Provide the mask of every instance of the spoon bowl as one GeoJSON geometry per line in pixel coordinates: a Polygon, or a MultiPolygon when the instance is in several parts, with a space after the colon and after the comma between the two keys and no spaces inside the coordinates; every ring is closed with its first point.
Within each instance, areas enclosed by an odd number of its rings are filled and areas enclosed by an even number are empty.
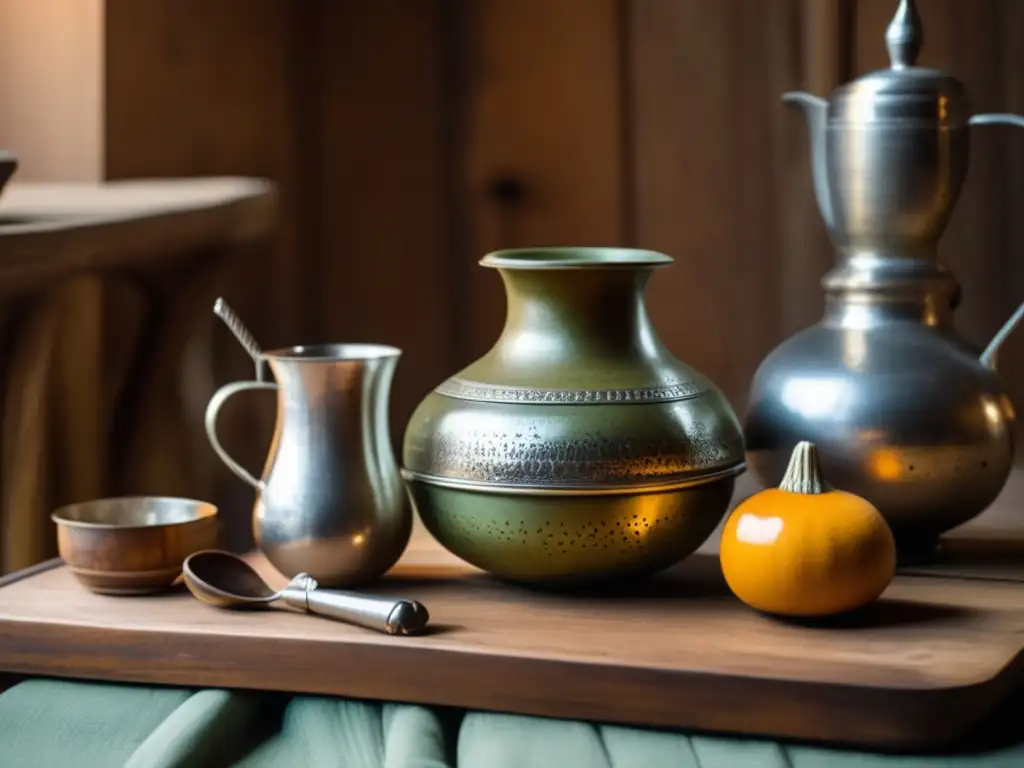
{"type": "Polygon", "coordinates": [[[273,590],[246,561],[230,553],[217,550],[209,550],[193,554],[184,561],[182,569],[183,579],[189,591],[202,602],[218,607],[267,607],[278,598],[278,593],[273,590]]]}
{"type": "Polygon", "coordinates": [[[421,633],[430,619],[426,608],[414,600],[363,595],[354,593],[318,589],[317,581],[306,574],[299,574],[280,591],[274,591],[245,560],[229,552],[218,550],[207,550],[191,554],[182,565],[183,579],[188,590],[202,602],[221,608],[265,608],[278,601],[292,608],[393,635],[409,635],[421,633]]]}

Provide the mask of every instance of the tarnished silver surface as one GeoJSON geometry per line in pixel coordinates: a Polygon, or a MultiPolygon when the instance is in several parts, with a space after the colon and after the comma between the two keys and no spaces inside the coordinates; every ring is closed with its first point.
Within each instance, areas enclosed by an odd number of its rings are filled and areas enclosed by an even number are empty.
{"type": "Polygon", "coordinates": [[[277,383],[246,381],[223,386],[211,399],[206,412],[206,430],[212,446],[227,467],[257,490],[253,524],[256,543],[275,567],[289,578],[304,571],[326,586],[347,586],[371,580],[385,573],[405,550],[411,531],[411,511],[392,448],[388,423],[388,406],[391,383],[401,350],[368,343],[297,347],[264,353],[277,383]],[[222,448],[216,434],[216,418],[224,402],[235,393],[257,389],[278,391],[276,428],[262,477],[255,478],[222,448]]]}
{"type": "Polygon", "coordinates": [[[421,477],[476,482],[496,487],[547,490],[572,487],[600,490],[678,485],[724,472],[741,473],[743,449],[740,431],[720,429],[713,418],[718,401],[699,397],[673,402],[631,404],[620,409],[609,409],[597,418],[586,404],[552,407],[542,404],[525,403],[512,410],[500,403],[455,401],[448,404],[418,448],[417,470],[412,473],[421,477]]]}
{"type": "Polygon", "coordinates": [[[417,601],[406,599],[396,599],[330,590],[320,590],[315,580],[305,574],[299,574],[279,594],[280,599],[289,606],[321,616],[394,635],[408,635],[420,633],[427,625],[429,618],[426,608],[417,601]]]}
{"type": "Polygon", "coordinates": [[[823,321],[782,343],[762,362],[753,383],[745,425],[749,466],[763,484],[777,484],[793,446],[802,439],[818,444],[826,474],[835,485],[867,497],[885,514],[902,548],[928,547],[942,532],[977,515],[995,499],[1007,478],[1013,458],[1013,410],[994,367],[998,347],[1021,319],[1024,307],[1013,315],[981,356],[955,334],[952,314],[959,300],[959,284],[937,257],[937,245],[953,211],[967,171],[970,126],[1003,124],[1024,127],[1024,118],[1012,115],[971,115],[963,86],[949,75],[914,64],[923,39],[916,3],[902,0],[885,36],[892,66],[843,86],[828,101],[805,93],[785,94],[785,102],[803,109],[810,135],[815,195],[838,256],[836,267],[825,276],[826,308],[823,321]]]}
{"type": "Polygon", "coordinates": [[[280,592],[275,592],[248,563],[230,552],[207,550],[190,555],[184,562],[182,569],[185,584],[191,593],[202,601],[218,607],[261,607],[279,601],[295,609],[393,635],[408,635],[420,633],[430,620],[425,607],[416,600],[366,595],[320,589],[316,580],[304,573],[298,574],[280,592]]]}

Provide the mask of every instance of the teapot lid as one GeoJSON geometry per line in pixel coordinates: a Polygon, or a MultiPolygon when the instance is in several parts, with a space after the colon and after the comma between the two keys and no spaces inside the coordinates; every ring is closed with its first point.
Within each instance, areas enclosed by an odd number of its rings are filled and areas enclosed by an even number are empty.
{"type": "Polygon", "coordinates": [[[939,70],[915,66],[923,41],[923,31],[915,0],[900,0],[897,10],[888,27],[885,38],[891,64],[890,68],[870,73],[837,89],[829,106],[829,122],[849,124],[872,124],[882,122],[900,122],[924,124],[940,127],[960,127],[967,124],[970,114],[965,89],[959,80],[939,70]]]}

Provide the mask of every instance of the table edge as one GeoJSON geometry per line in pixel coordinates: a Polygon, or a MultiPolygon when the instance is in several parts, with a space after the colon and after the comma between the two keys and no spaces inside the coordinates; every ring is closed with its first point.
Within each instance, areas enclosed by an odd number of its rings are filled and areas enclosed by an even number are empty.
{"type": "Polygon", "coordinates": [[[220,637],[179,632],[163,633],[163,643],[139,643],[133,634],[146,634],[144,630],[111,632],[99,627],[64,627],[0,622],[0,670],[22,675],[175,686],[269,691],[366,699],[652,727],[708,731],[898,749],[935,747],[964,736],[1005,699],[1024,669],[1024,652],[1018,654],[992,679],[952,686],[925,688],[888,688],[765,678],[751,680],[736,675],[598,664],[586,675],[573,675],[572,685],[565,683],[569,671],[583,662],[561,659],[537,659],[465,652],[427,646],[413,646],[389,658],[388,675],[365,675],[365,671],[379,665],[380,644],[352,644],[344,654],[333,653],[328,643],[294,638],[275,664],[266,660],[283,646],[268,637],[233,647],[230,660],[225,658],[220,637]]]}
{"type": "Polygon", "coordinates": [[[19,570],[0,576],[0,589],[13,584],[59,567],[64,567],[64,563],[60,557],[56,557],[51,559],[43,561],[19,570]]]}

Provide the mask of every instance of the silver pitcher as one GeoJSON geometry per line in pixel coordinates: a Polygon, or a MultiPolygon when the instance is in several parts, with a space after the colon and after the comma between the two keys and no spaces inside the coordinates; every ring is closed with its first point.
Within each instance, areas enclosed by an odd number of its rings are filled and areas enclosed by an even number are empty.
{"type": "Polygon", "coordinates": [[[979,514],[998,496],[1008,477],[1013,459],[1013,409],[995,368],[997,350],[1024,314],[1020,307],[980,355],[953,331],[953,312],[959,301],[959,284],[937,257],[937,245],[951,215],[966,174],[970,126],[1006,124],[1024,128],[1024,117],[998,114],[971,116],[962,83],[942,72],[914,65],[922,43],[921,22],[913,1],[902,0],[885,36],[892,66],[841,86],[828,101],[805,93],[786,93],[784,101],[803,110],[810,131],[815,195],[837,253],[837,265],[823,278],[826,306],[823,320],[782,343],[762,362],[753,382],[745,425],[749,467],[762,484],[777,484],[794,444],[803,439],[818,444],[826,474],[835,485],[866,497],[880,509],[892,528],[904,559],[930,552],[943,532],[979,514]]]}
{"type": "Polygon", "coordinates": [[[275,568],[288,578],[306,572],[324,586],[345,587],[369,581],[385,573],[398,559],[408,544],[412,523],[411,510],[392,448],[388,420],[390,386],[401,351],[393,347],[367,344],[297,346],[262,353],[277,382],[245,381],[224,385],[210,399],[205,416],[206,431],[212,447],[229,469],[256,490],[253,524],[255,542],[275,568]],[[225,451],[216,434],[216,422],[221,407],[232,395],[249,390],[277,390],[277,414],[275,430],[262,478],[255,477],[225,451]]]}

